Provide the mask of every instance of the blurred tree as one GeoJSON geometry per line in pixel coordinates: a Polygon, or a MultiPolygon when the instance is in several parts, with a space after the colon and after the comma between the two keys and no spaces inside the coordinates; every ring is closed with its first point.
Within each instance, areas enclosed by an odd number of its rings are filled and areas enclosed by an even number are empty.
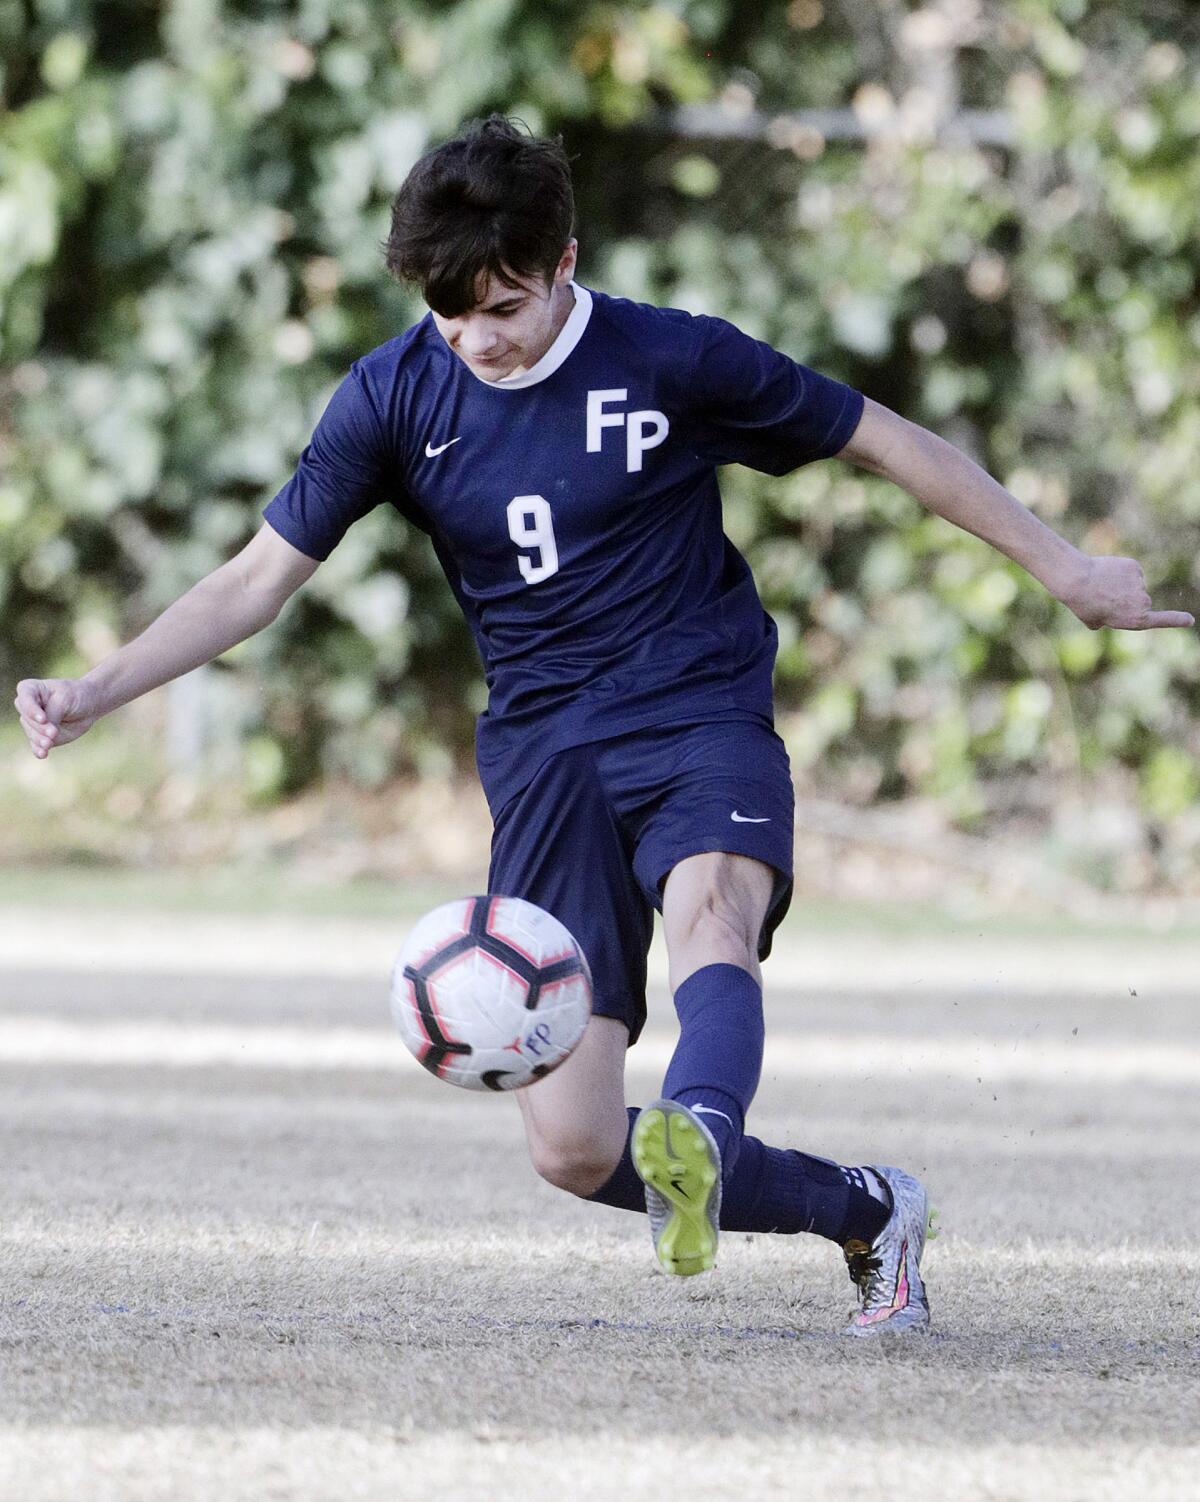
{"type": "MultiPolygon", "coordinates": [[[[576,164],[583,280],[621,293],[719,313],[950,437],[1084,547],[1139,555],[1163,604],[1194,604],[1200,511],[1199,408],[1200,29],[1186,0],[1133,9],[1115,0],[873,0],[799,0],[748,7],[729,0],[503,0],[263,3],[0,0],[0,339],[0,656],[7,674],[73,672],[135,629],[248,537],[350,360],[420,317],[423,307],[382,273],[389,198],[421,151],[471,116],[498,108],[563,135],[576,164]]],[[[917,790],[940,795],[961,820],[986,814],[1000,773],[1080,779],[1128,767],[1150,820],[1166,821],[1193,798],[1200,652],[1192,635],[1091,635],[1014,568],[879,481],[827,464],[775,482],[738,470],[726,475],[730,531],[749,554],[781,631],[780,704],[797,766],[861,800],[917,790]]],[[[368,782],[466,750],[481,691],[474,654],[424,540],[383,509],[356,528],[281,621],[233,657],[260,690],[250,725],[280,788],[335,768],[368,782]]]]}

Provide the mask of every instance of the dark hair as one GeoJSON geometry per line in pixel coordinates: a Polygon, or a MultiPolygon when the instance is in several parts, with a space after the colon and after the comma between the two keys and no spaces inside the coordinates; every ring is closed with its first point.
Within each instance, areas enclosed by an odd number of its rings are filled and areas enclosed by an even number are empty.
{"type": "Polygon", "coordinates": [[[386,252],[387,269],[400,280],[420,285],[427,304],[444,317],[458,317],[477,305],[480,273],[490,273],[506,286],[517,286],[516,279],[540,275],[549,284],[572,232],[574,205],[569,165],[561,140],[535,137],[520,123],[496,114],[469,123],[458,135],[426,154],[414,165],[395,197],[386,252]]]}

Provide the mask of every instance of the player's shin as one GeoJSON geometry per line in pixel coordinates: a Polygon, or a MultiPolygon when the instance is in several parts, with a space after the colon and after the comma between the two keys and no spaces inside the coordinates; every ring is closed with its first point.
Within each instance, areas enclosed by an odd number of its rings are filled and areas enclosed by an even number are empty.
{"type": "Polygon", "coordinates": [[[745,1116],[757,1088],[762,1066],[764,1035],[761,986],[747,971],[733,964],[711,964],[695,972],[677,988],[674,1000],[682,1031],[664,1081],[662,1097],[685,1105],[700,1117],[717,1144],[721,1159],[722,1177],[727,1181],[735,1166],[743,1132],[745,1116]]]}

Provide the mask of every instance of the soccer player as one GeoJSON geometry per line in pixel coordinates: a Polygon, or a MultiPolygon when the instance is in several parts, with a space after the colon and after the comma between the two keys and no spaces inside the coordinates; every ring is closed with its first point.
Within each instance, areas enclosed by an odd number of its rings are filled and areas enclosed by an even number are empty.
{"type": "Polygon", "coordinates": [[[788,759],[771,721],[776,634],[746,563],[723,535],[716,467],[736,461],[774,475],[834,455],[895,481],[927,507],[1014,558],[1090,627],[1190,627],[1190,614],[1153,610],[1135,560],[1081,555],[950,444],[715,318],[633,303],[578,284],[570,172],[562,148],[494,115],[425,155],[395,196],[387,268],[422,291],[431,313],[352,365],[254,539],[81,680],[23,680],[14,701],[36,757],[81,736],[99,716],[212,658],[266,626],[359,517],[385,501],[427,534],[478,643],[490,696],[477,731],[477,765],[495,823],[489,888],[548,908],[578,937],[594,972],[595,1011],[576,1053],[554,1074],[518,1095],[533,1165],[550,1182],[583,1198],[648,1214],[657,1256],[667,1272],[688,1275],[713,1266],[719,1229],[818,1234],[841,1246],[860,1300],[847,1334],[927,1329],[930,1313],[919,1266],[927,1228],[926,1190],[910,1174],[885,1165],[850,1166],[765,1144],[744,1132],[764,1053],[760,964],[791,898],[793,798],[788,759]],[[656,908],[663,918],[680,1037],[658,1100],[639,1112],[624,1105],[623,1058],[645,1022],[646,955],[656,908]]]}

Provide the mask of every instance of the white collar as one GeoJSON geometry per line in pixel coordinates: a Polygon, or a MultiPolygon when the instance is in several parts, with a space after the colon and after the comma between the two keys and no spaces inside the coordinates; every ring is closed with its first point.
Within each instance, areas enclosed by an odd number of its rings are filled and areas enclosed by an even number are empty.
{"type": "Polygon", "coordinates": [[[510,375],[495,381],[488,381],[471,370],[472,375],[490,388],[509,391],[526,388],[539,383],[551,375],[562,365],[578,344],[588,324],[592,310],[593,300],[589,290],[571,281],[575,302],[566,321],[552,344],[533,366],[517,374],[510,375]]]}

